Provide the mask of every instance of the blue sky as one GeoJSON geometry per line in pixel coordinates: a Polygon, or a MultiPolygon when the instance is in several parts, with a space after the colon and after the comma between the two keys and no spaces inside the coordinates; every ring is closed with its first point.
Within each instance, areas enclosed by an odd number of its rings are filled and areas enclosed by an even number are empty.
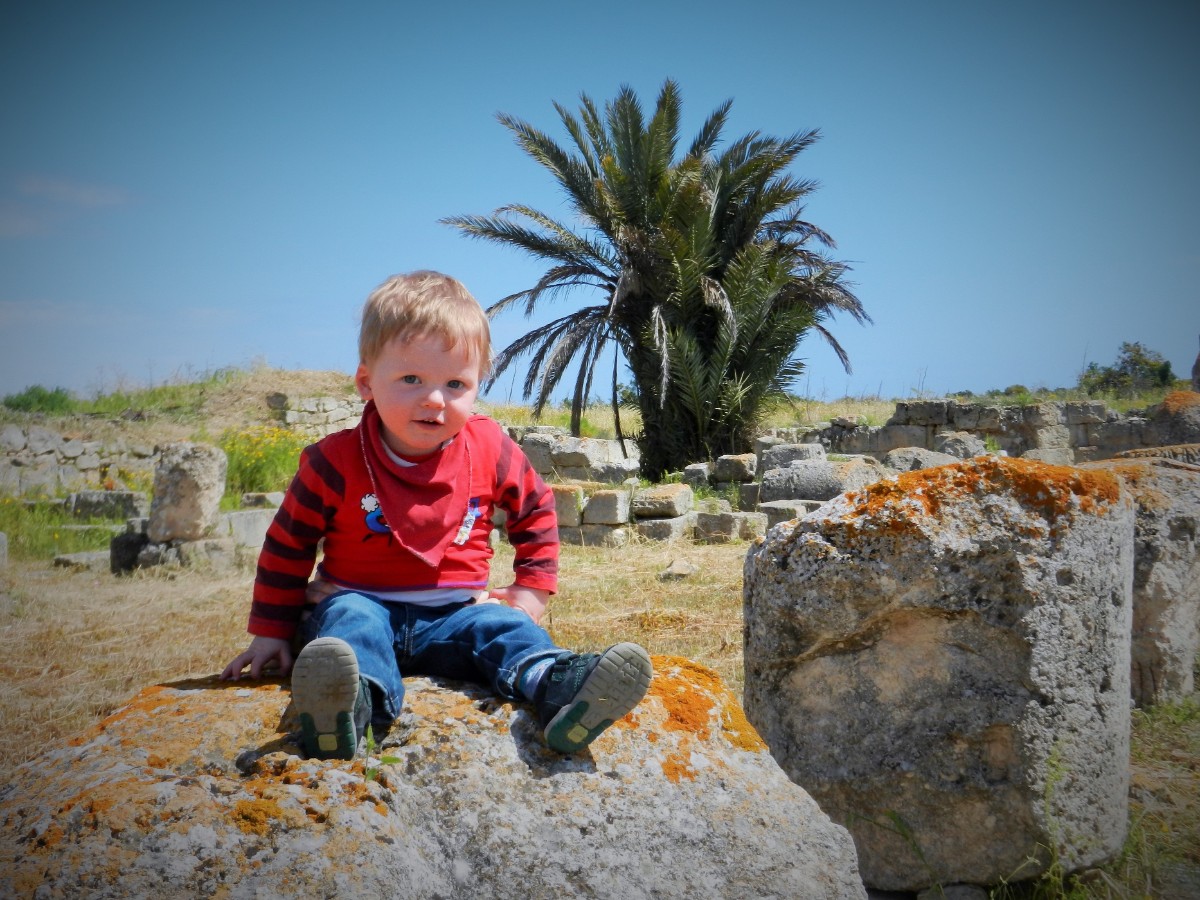
{"type": "MultiPolygon", "coordinates": [[[[831,233],[874,325],[838,317],[831,325],[854,364],[849,376],[815,335],[800,345],[809,372],[798,390],[818,399],[1074,384],[1086,362],[1113,363],[1121,341],[1140,341],[1189,374],[1200,336],[1200,4],[1193,2],[760,2],[460,3],[444,4],[273,2],[45,2],[0,4],[0,394],[58,384],[83,394],[261,362],[284,368],[354,370],[357,314],[368,291],[391,273],[433,267],[458,276],[485,305],[534,282],[539,267],[515,251],[468,240],[437,220],[520,201],[565,218],[569,213],[547,175],[518,149],[494,114],[513,113],[563,139],[552,101],[575,107],[581,91],[602,102],[628,83],[650,108],[665,77],[679,81],[685,102],[684,139],[727,97],[734,100],[728,138],[756,129],[777,135],[819,127],[822,140],[799,157],[794,174],[820,181],[805,216],[831,233]]],[[[529,326],[515,313],[493,323],[501,347],[529,326]]],[[[503,383],[491,397],[517,396],[503,383]]]]}

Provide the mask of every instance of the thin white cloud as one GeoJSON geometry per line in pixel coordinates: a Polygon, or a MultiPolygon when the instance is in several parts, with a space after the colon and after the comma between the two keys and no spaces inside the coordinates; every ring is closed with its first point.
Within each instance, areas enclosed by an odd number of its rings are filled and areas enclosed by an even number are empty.
{"type": "Polygon", "coordinates": [[[122,189],[106,185],[82,183],[62,178],[55,178],[38,175],[27,175],[18,180],[17,189],[24,196],[44,199],[63,206],[81,208],[97,208],[123,205],[129,202],[129,195],[122,189]]]}
{"type": "Polygon", "coordinates": [[[68,179],[32,174],[14,179],[0,198],[0,238],[18,238],[43,236],[53,233],[60,224],[95,210],[114,208],[129,204],[133,198],[128,192],[118,187],[100,184],[91,184],[68,179]]]}

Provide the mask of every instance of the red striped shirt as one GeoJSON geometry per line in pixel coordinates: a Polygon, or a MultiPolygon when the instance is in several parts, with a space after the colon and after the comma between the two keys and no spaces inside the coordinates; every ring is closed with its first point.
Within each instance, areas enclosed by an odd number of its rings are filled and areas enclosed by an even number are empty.
{"type": "Polygon", "coordinates": [[[383,521],[361,449],[360,427],[336,433],[305,449],[296,474],[267,533],[259,558],[248,630],[251,634],[288,639],[293,635],[305,604],[305,593],[322,540],[321,574],[343,585],[371,591],[402,591],[456,587],[481,589],[487,586],[492,550],[489,542],[494,508],[506,510],[508,538],[515,548],[514,584],[552,592],[556,590],[559,544],[553,495],[516,444],[497,423],[483,416],[472,416],[457,439],[466,440],[472,458],[470,496],[479,513],[464,544],[451,544],[435,568],[401,547],[383,521]]]}

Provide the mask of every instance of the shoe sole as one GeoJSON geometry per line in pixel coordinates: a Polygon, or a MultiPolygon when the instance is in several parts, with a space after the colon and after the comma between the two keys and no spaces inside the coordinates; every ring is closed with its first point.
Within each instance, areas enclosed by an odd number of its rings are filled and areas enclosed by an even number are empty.
{"type": "Polygon", "coordinates": [[[584,681],[572,701],[558,712],[545,728],[544,737],[551,748],[563,753],[572,753],[584,748],[615,722],[636,707],[647,691],[652,677],[652,666],[646,651],[636,643],[620,643],[606,650],[596,666],[584,681]]]}
{"type": "Polygon", "coordinates": [[[357,740],[353,719],[354,706],[359,692],[359,668],[355,654],[350,645],[338,638],[325,637],[314,640],[302,649],[295,662],[292,675],[292,697],[301,725],[303,746],[308,756],[326,759],[332,758],[353,759],[357,750],[357,740]]]}

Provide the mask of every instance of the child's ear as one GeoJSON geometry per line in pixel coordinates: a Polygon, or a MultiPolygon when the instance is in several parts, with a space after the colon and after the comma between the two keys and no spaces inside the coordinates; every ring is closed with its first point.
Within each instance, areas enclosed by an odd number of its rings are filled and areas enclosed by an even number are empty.
{"type": "Polygon", "coordinates": [[[364,402],[372,399],[372,394],[370,386],[370,375],[365,364],[360,364],[355,375],[355,385],[360,397],[364,402]]]}

